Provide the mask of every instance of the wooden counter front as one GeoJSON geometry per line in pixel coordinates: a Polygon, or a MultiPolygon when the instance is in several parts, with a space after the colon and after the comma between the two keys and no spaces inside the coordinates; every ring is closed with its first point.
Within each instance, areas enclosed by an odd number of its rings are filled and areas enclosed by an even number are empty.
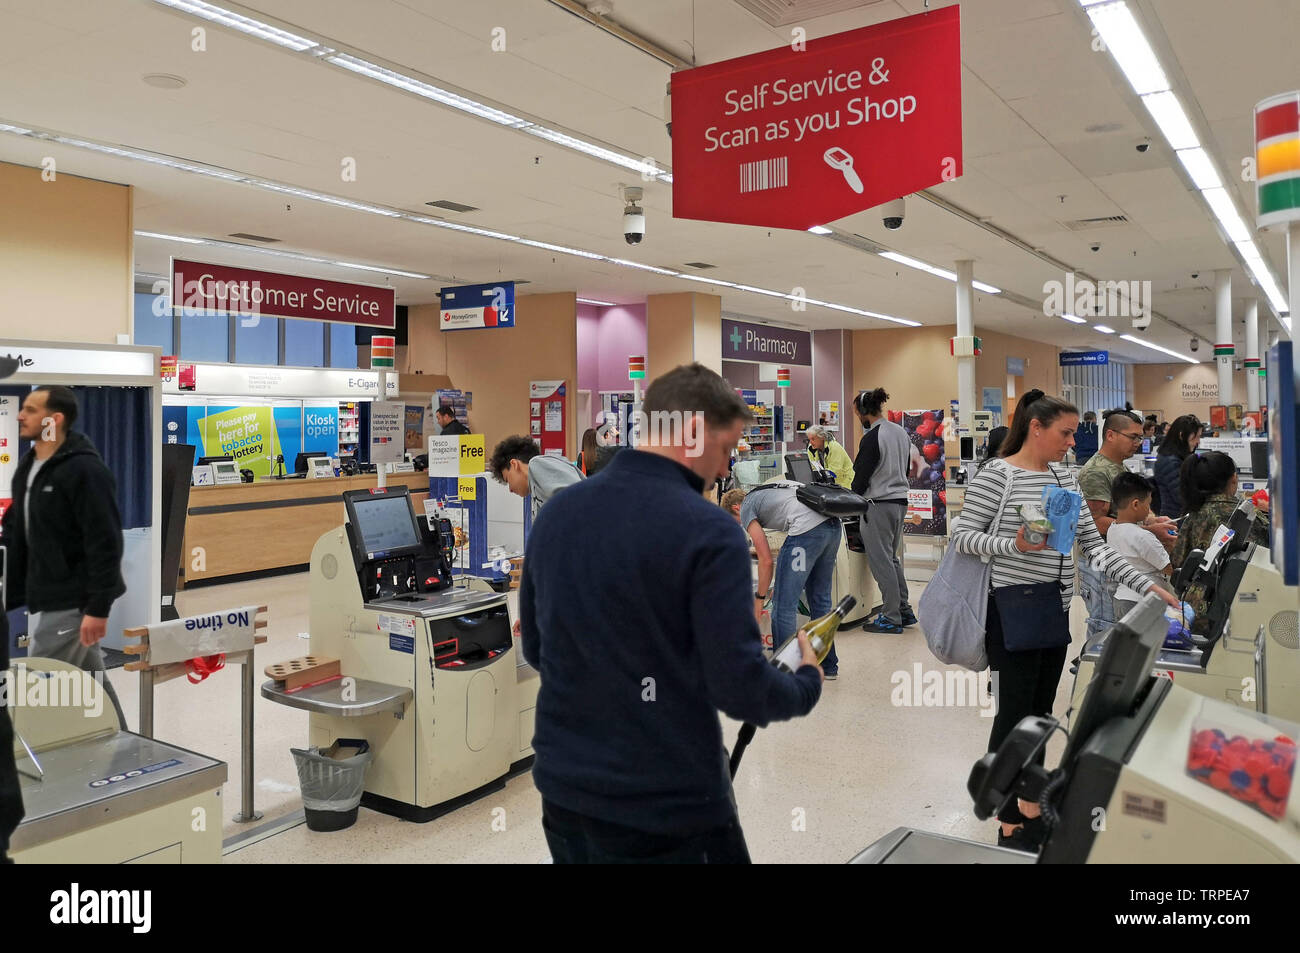
{"type": "MultiPolygon", "coordinates": [[[[372,474],[363,476],[311,479],[266,480],[253,483],[191,488],[181,564],[182,580],[189,582],[309,564],[312,549],[320,536],[345,522],[342,494],[348,490],[375,488],[378,478],[372,474]]],[[[387,475],[388,486],[409,486],[417,515],[423,512],[423,499],[428,496],[429,474],[420,472],[387,475]]]]}

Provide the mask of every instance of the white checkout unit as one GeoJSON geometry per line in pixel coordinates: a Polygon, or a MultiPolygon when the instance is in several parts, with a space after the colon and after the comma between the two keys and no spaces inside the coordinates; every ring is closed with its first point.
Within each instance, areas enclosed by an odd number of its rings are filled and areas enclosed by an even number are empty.
{"type": "Polygon", "coordinates": [[[9,668],[10,715],[15,727],[14,754],[20,776],[25,817],[11,838],[10,855],[15,863],[220,863],[223,822],[220,793],[227,776],[226,763],[122,729],[115,712],[100,684],[90,675],[67,663],[45,658],[19,658],[9,668]]]}
{"type": "Polygon", "coordinates": [[[309,712],[308,742],[324,750],[339,739],[366,739],[372,755],[365,778],[362,806],[419,822],[428,821],[503,786],[506,779],[531,765],[534,711],[539,683],[536,671],[523,660],[511,634],[506,595],[494,592],[485,581],[462,577],[451,587],[452,528],[417,518],[405,486],[345,492],[346,524],[324,534],[313,548],[310,566],[310,656],[338,660],[341,677],[288,692],[271,681],[262,686],[262,697],[309,712]]]}

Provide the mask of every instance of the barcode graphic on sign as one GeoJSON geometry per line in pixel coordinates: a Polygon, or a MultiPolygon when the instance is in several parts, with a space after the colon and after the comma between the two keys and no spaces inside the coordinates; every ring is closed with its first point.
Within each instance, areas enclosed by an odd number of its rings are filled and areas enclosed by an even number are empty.
{"type": "Polygon", "coordinates": [[[740,180],[740,193],[745,193],[784,187],[788,185],[788,157],[782,157],[743,163],[739,166],[740,180]]]}

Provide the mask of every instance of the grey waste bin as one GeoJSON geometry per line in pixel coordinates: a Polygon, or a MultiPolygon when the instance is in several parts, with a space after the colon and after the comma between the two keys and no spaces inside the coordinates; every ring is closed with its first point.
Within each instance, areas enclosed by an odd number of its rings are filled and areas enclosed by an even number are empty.
{"type": "Polygon", "coordinates": [[[338,739],[329,748],[291,749],[299,777],[306,822],[309,830],[325,832],[346,829],[355,823],[364,786],[365,770],[371,758],[368,742],[363,739],[338,739]]]}

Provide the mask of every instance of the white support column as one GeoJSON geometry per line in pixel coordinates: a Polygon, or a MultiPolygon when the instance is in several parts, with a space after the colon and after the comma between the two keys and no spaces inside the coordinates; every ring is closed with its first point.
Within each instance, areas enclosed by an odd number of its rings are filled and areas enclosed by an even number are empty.
{"type": "Polygon", "coordinates": [[[1258,410],[1261,405],[1258,370],[1260,366],[1258,310],[1258,300],[1252,299],[1247,304],[1245,319],[1245,358],[1244,365],[1246,374],[1247,410],[1258,410]]]}
{"type": "MultiPolygon", "coordinates": [[[[378,374],[378,381],[379,395],[376,400],[383,401],[387,400],[387,371],[381,369],[378,374]]],[[[387,486],[387,481],[386,464],[382,463],[377,463],[376,468],[377,482],[376,487],[383,488],[387,486]]],[[[358,454],[361,448],[358,445],[358,454]]]]}
{"type": "Polygon", "coordinates": [[[1215,270],[1215,305],[1216,333],[1214,349],[1218,371],[1219,397],[1218,404],[1228,405],[1233,403],[1233,366],[1234,350],[1232,329],[1231,294],[1231,273],[1225,269],[1215,270]]]}
{"type": "MultiPolygon", "coordinates": [[[[956,261],[956,337],[968,337],[974,335],[973,314],[973,260],[956,261]]],[[[960,423],[962,428],[969,430],[972,426],[974,412],[979,409],[975,390],[975,357],[957,357],[957,379],[960,423]]]]}
{"type": "Polygon", "coordinates": [[[1289,285],[1288,296],[1290,331],[1288,337],[1294,341],[1295,335],[1295,323],[1297,319],[1297,304],[1300,304],[1300,221],[1294,221],[1289,224],[1287,245],[1289,285]]]}

